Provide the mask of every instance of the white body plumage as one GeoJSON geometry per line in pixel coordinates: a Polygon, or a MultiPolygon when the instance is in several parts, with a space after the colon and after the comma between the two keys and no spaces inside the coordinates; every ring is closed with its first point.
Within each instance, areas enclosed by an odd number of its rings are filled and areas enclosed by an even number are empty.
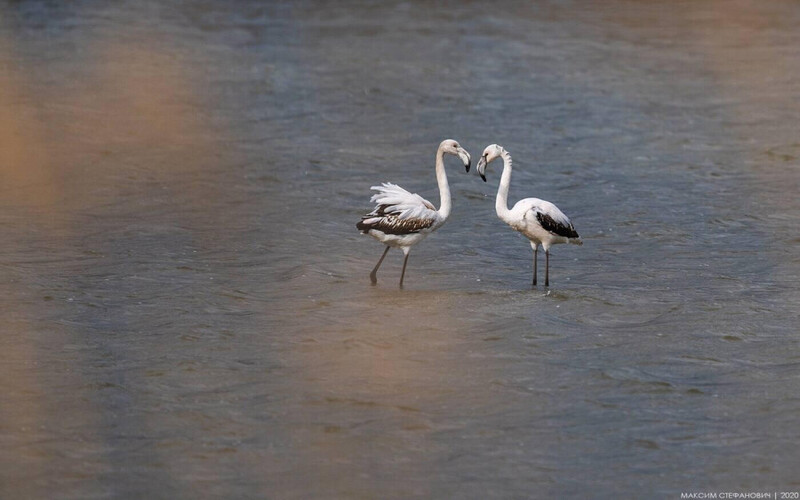
{"type": "Polygon", "coordinates": [[[376,209],[362,219],[361,224],[368,227],[365,232],[387,246],[403,248],[405,252],[412,246],[418,243],[446,222],[446,217],[442,217],[431,203],[415,193],[411,193],[399,186],[389,183],[384,183],[380,186],[372,186],[371,189],[378,192],[372,196],[370,201],[376,204],[376,209]]]}
{"type": "Polygon", "coordinates": [[[509,212],[506,218],[500,217],[514,229],[526,236],[533,244],[537,245],[541,244],[546,251],[553,245],[566,243],[583,244],[579,236],[571,237],[556,233],[545,228],[540,220],[543,217],[548,217],[557,225],[565,229],[563,233],[568,234],[572,224],[568,217],[555,205],[547,201],[536,198],[527,198],[517,202],[509,212]]]}

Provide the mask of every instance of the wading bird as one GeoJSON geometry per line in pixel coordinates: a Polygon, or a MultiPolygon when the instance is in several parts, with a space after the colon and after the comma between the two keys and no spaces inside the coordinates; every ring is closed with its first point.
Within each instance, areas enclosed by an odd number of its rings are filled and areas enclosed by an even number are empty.
{"type": "Polygon", "coordinates": [[[542,244],[546,255],[546,265],[545,286],[549,286],[549,249],[553,244],[569,243],[582,245],[582,241],[568,217],[552,203],[536,198],[527,198],[519,201],[509,210],[507,201],[512,169],[512,160],[510,154],[499,145],[493,144],[485,149],[477,165],[477,170],[484,182],[486,181],[485,170],[488,164],[499,157],[503,158],[504,166],[497,194],[495,207],[498,217],[514,229],[526,236],[529,240],[534,252],[533,259],[533,285],[537,285],[537,266],[538,246],[542,244]]]}
{"type": "Polygon", "coordinates": [[[389,183],[384,183],[380,186],[372,186],[371,189],[378,192],[371,197],[371,202],[378,204],[371,212],[362,217],[356,226],[362,233],[367,234],[385,244],[386,248],[370,275],[372,284],[377,283],[377,272],[385,257],[391,247],[399,247],[405,255],[399,285],[402,288],[410,248],[422,240],[445,223],[451,211],[451,196],[444,164],[444,155],[449,154],[460,157],[468,173],[472,162],[469,153],[453,140],[443,140],[436,153],[435,169],[440,195],[441,206],[438,211],[431,203],[420,196],[409,192],[399,186],[389,183]]]}

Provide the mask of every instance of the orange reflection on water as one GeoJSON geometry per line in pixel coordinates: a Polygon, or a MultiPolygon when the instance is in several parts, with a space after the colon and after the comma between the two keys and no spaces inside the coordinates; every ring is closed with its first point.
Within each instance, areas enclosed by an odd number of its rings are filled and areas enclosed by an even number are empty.
{"type": "MultiPolygon", "coordinates": [[[[213,160],[213,141],[216,131],[205,125],[202,101],[194,95],[190,66],[166,39],[131,29],[68,40],[23,37],[0,20],[0,166],[0,205],[8,209],[4,253],[8,280],[0,285],[0,305],[7,315],[0,366],[0,425],[8,454],[16,456],[16,464],[2,463],[5,480],[0,480],[0,497],[41,496],[41,491],[52,491],[53,478],[61,485],[77,482],[99,482],[99,476],[113,466],[111,454],[120,452],[105,440],[115,438],[115,414],[110,414],[101,391],[104,376],[114,379],[114,369],[103,371],[92,365],[99,358],[135,359],[135,354],[120,351],[104,352],[86,348],[92,334],[80,325],[106,319],[102,307],[81,303],[81,297],[102,301],[92,289],[95,283],[84,275],[95,260],[113,252],[114,238],[93,238],[93,248],[86,248],[87,237],[120,229],[140,215],[130,204],[173,203],[184,220],[168,223],[214,224],[215,184],[192,182],[213,160]],[[57,51],[59,42],[74,42],[79,48],[57,61],[26,59],[40,56],[43,48],[57,51]],[[61,65],[52,72],[71,76],[57,84],[42,82],[50,64],[61,65]],[[63,455],[71,438],[80,444],[81,460],[65,460],[63,455]],[[61,345],[42,345],[42,337],[83,348],[60,353],[61,345]],[[128,206],[114,211],[119,199],[127,200],[128,206]],[[76,427],[69,429],[62,427],[67,421],[76,427]]],[[[145,420],[137,429],[153,430],[145,420]]],[[[158,446],[150,451],[156,458],[158,446]]]]}
{"type": "Polygon", "coordinates": [[[55,198],[55,186],[49,158],[49,152],[44,140],[40,117],[36,106],[37,96],[30,90],[32,86],[21,65],[15,70],[16,58],[9,41],[0,36],[0,63],[11,70],[0,71],[0,199],[3,204],[15,205],[19,203],[53,205],[55,198]]]}
{"type": "MultiPolygon", "coordinates": [[[[315,304],[287,304],[281,308],[319,317],[324,327],[291,334],[297,347],[285,356],[302,373],[298,387],[302,409],[287,422],[293,445],[294,473],[285,479],[286,491],[304,491],[319,496],[332,495],[370,497],[385,491],[408,497],[434,495],[436,483],[431,464],[444,462],[456,452],[445,436],[460,435],[467,422],[479,415],[498,411],[498,393],[492,383],[498,369],[491,355],[473,356],[472,348],[483,342],[481,335],[469,330],[459,314],[470,308],[468,297],[460,293],[396,288],[395,276],[387,269],[377,288],[365,288],[363,284],[354,285],[363,293],[354,311],[353,304],[333,303],[324,308],[315,304]],[[466,384],[470,387],[468,394],[456,389],[466,384]],[[337,310],[344,307],[351,308],[347,314],[337,310]]],[[[546,404],[543,400],[531,401],[531,412],[535,413],[546,404]]],[[[470,439],[473,435],[465,431],[462,439],[470,439]]]]}

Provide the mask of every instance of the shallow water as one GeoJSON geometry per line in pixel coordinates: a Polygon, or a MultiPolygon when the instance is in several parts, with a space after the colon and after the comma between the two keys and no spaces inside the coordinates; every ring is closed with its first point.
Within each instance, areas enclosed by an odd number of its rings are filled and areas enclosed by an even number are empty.
{"type": "Polygon", "coordinates": [[[0,495],[4,498],[204,497],[355,498],[617,497],[634,493],[674,499],[683,491],[800,491],[797,416],[800,406],[799,290],[800,86],[800,5],[792,2],[545,2],[491,9],[480,3],[447,5],[353,3],[335,8],[322,3],[123,2],[115,5],[84,3],[14,2],[0,7],[0,301],[5,319],[0,344],[0,495]],[[488,184],[447,159],[454,209],[448,224],[412,250],[404,291],[397,289],[402,254],[391,251],[373,288],[367,276],[383,248],[354,228],[376,182],[393,181],[438,203],[433,166],[435,148],[443,138],[455,138],[477,158],[486,145],[498,141],[515,157],[510,200],[533,196],[553,201],[571,217],[586,244],[553,248],[550,289],[530,287],[531,253],[527,242],[497,220],[492,207],[501,165],[491,164],[488,184]]]}

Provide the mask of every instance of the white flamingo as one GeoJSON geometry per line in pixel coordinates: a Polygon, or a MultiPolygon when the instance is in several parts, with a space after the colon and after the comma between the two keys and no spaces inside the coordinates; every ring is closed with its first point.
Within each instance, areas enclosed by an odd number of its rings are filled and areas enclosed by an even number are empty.
{"type": "Polygon", "coordinates": [[[488,164],[499,157],[503,158],[504,166],[497,194],[495,207],[498,217],[514,229],[526,236],[529,240],[534,252],[533,259],[533,285],[537,285],[537,266],[538,246],[542,244],[546,255],[546,267],[545,286],[549,286],[549,249],[553,244],[569,243],[582,245],[581,239],[567,216],[552,203],[536,198],[527,198],[519,201],[509,210],[507,201],[512,169],[512,160],[510,154],[499,145],[493,144],[485,149],[477,165],[477,170],[483,180],[486,181],[485,170],[488,164]]]}
{"type": "Polygon", "coordinates": [[[451,211],[451,195],[444,165],[444,153],[458,156],[462,161],[468,173],[472,162],[469,153],[454,140],[444,140],[440,144],[436,154],[435,170],[440,194],[441,205],[438,211],[431,203],[420,196],[409,192],[399,186],[389,183],[370,187],[378,192],[372,196],[371,202],[378,204],[373,211],[365,215],[355,226],[364,233],[370,235],[386,245],[386,249],[370,274],[372,284],[377,283],[377,271],[391,247],[399,247],[405,254],[399,287],[402,287],[410,248],[422,240],[445,223],[451,211]]]}

